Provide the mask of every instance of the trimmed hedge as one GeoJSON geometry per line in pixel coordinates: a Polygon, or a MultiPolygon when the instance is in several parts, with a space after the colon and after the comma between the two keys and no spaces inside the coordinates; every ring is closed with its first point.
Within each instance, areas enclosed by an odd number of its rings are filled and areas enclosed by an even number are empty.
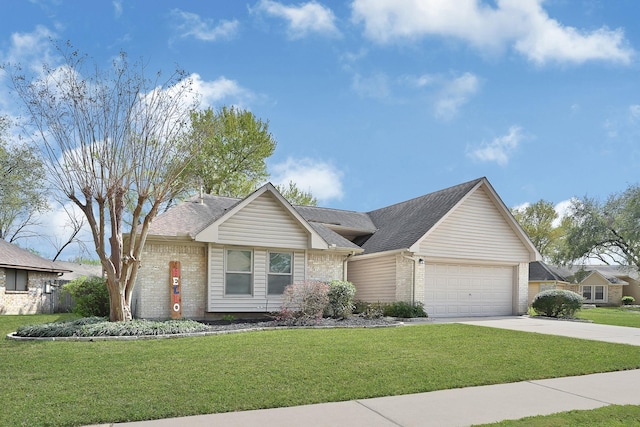
{"type": "Polygon", "coordinates": [[[580,309],[584,300],[581,295],[571,291],[554,289],[541,292],[536,295],[532,303],[532,307],[535,311],[538,314],[550,317],[573,317],[576,311],[580,309]]]}

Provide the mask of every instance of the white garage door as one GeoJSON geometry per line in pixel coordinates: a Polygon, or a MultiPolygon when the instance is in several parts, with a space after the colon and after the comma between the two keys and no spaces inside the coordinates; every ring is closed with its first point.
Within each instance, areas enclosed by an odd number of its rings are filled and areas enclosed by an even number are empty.
{"type": "Polygon", "coordinates": [[[425,308],[429,316],[434,317],[494,316],[499,315],[511,315],[513,311],[513,296],[514,268],[502,266],[483,266],[444,264],[427,264],[425,274],[425,308]]]}

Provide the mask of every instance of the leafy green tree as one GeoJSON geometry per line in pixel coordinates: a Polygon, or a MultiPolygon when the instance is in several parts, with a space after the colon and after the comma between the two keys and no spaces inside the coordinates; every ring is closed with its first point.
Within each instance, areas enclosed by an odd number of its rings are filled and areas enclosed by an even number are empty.
{"type": "Polygon", "coordinates": [[[83,212],[93,237],[95,248],[105,274],[110,303],[110,321],[131,320],[130,304],[150,224],[162,205],[183,191],[183,182],[180,178],[191,158],[200,151],[198,140],[185,144],[190,112],[193,108],[192,81],[179,69],[165,80],[160,73],[153,73],[153,79],[147,76],[142,62],[130,65],[124,52],[114,60],[111,67],[104,71],[68,46],[59,50],[64,63],[57,67],[44,66],[36,75],[15,65],[6,67],[16,92],[23,103],[29,122],[35,128],[26,130],[41,146],[53,185],[83,212]],[[124,235],[125,216],[129,219],[130,229],[126,239],[124,235]],[[128,200],[135,201],[129,207],[128,200]]]}
{"type": "Polygon", "coordinates": [[[559,261],[566,263],[582,259],[594,259],[607,264],[623,264],[640,268],[640,185],[631,185],[624,192],[611,195],[603,202],[594,198],[584,197],[573,202],[571,215],[567,225],[567,231],[558,256],[559,261]]]}
{"type": "Polygon", "coordinates": [[[516,209],[511,210],[515,218],[522,227],[529,237],[534,245],[545,259],[549,260],[553,258],[558,250],[558,246],[563,234],[563,230],[562,226],[554,226],[554,221],[558,218],[558,214],[550,201],[540,200],[539,201],[524,208],[516,209]]]}
{"type": "Polygon", "coordinates": [[[44,165],[33,148],[24,144],[13,144],[9,146],[7,135],[10,123],[6,117],[0,117],[0,238],[12,242],[24,237],[33,235],[29,227],[37,224],[36,218],[38,214],[47,210],[48,206],[46,194],[45,175],[44,165]]]}
{"type": "Polygon", "coordinates": [[[249,111],[226,106],[215,112],[211,108],[201,111],[195,111],[191,113],[192,134],[190,139],[198,143],[201,148],[186,171],[187,178],[197,185],[202,185],[205,193],[231,197],[243,197],[253,191],[268,178],[265,159],[272,155],[275,149],[277,142],[268,129],[268,122],[257,118],[249,111]]]}
{"type": "Polygon", "coordinates": [[[317,206],[317,200],[310,191],[306,192],[297,187],[297,185],[293,181],[289,181],[288,185],[275,185],[276,189],[293,205],[304,206],[317,206]]]}

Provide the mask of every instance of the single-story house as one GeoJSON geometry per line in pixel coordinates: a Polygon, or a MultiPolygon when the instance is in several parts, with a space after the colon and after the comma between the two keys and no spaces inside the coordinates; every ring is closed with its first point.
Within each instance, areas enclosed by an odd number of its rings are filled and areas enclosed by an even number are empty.
{"type": "Polygon", "coordinates": [[[589,265],[579,265],[563,267],[548,265],[541,261],[535,261],[530,264],[529,273],[529,304],[531,304],[535,296],[540,292],[552,289],[563,289],[575,292],[583,296],[586,303],[592,304],[617,306],[622,304],[622,297],[629,294],[626,288],[631,288],[628,281],[622,279],[630,274],[626,269],[619,268],[613,269],[609,266],[589,265]]]}
{"type": "Polygon", "coordinates": [[[287,284],[308,280],[350,280],[357,288],[356,299],[369,302],[422,302],[431,317],[508,315],[527,313],[529,262],[541,259],[540,255],[485,177],[370,212],[359,212],[307,206],[293,206],[269,183],[242,199],[208,195],[198,196],[173,207],[153,220],[145,247],[132,302],[134,316],[142,318],[167,318],[178,308],[181,316],[191,318],[205,318],[227,313],[263,313],[276,311],[281,307],[283,289],[287,284]]]}
{"type": "Polygon", "coordinates": [[[52,305],[51,287],[61,274],[70,271],[65,268],[56,265],[51,261],[34,254],[0,238],[0,314],[25,314],[48,313],[52,305]]]}

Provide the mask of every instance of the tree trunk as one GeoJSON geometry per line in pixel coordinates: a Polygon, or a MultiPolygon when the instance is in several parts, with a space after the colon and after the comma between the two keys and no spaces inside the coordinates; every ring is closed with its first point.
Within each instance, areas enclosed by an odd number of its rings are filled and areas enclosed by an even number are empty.
{"type": "Polygon", "coordinates": [[[130,307],[125,298],[124,291],[121,291],[118,283],[112,284],[107,283],[107,286],[109,291],[110,301],[110,313],[109,320],[113,322],[118,321],[127,321],[132,320],[132,316],[130,307]]]}

